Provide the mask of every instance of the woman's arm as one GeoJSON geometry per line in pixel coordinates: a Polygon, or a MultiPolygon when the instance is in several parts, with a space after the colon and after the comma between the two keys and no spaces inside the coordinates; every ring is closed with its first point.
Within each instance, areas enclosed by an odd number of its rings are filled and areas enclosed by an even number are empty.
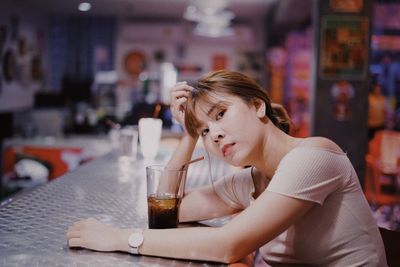
{"type": "Polygon", "coordinates": [[[235,262],[240,260],[266,243],[273,239],[293,224],[312,207],[314,203],[285,196],[273,192],[265,191],[251,206],[243,211],[230,222],[224,226],[219,228],[194,228],[172,229],[162,231],[149,229],[145,231],[145,240],[143,245],[140,249],[140,254],[187,259],[215,261],[229,263],[235,262]]]}
{"type": "Polygon", "coordinates": [[[214,191],[213,186],[209,186],[194,190],[185,195],[180,206],[179,218],[179,222],[186,222],[197,221],[220,217],[232,214],[239,212],[239,210],[233,208],[226,204],[214,191]]]}
{"type": "Polygon", "coordinates": [[[167,164],[168,168],[175,169],[180,169],[186,162],[190,161],[194,150],[195,149],[198,138],[194,138],[189,135],[185,132],[182,137],[177,147],[169,160],[167,164]]]}
{"type": "MultiPolygon", "coordinates": [[[[184,128],[184,120],[185,115],[184,112],[185,108],[184,107],[191,93],[192,87],[188,86],[186,82],[180,82],[175,85],[171,90],[170,95],[170,100],[171,104],[170,108],[174,119],[184,128]]],[[[176,149],[170,159],[167,165],[171,168],[181,168],[186,162],[190,161],[198,140],[198,136],[196,137],[191,137],[187,132],[185,128],[184,133],[176,149]]]]}
{"type": "MultiPolygon", "coordinates": [[[[144,229],[144,244],[138,249],[141,254],[146,255],[186,259],[213,261],[229,263],[237,262],[255,250],[273,239],[303,216],[315,203],[293,198],[271,192],[265,190],[252,205],[243,211],[230,222],[224,226],[219,228],[201,227],[158,230],[152,229],[144,229]]],[[[92,219],[88,219],[77,223],[69,229],[67,235],[70,247],[83,247],[103,251],[129,251],[128,238],[133,231],[132,229],[118,229],[92,219]]]]}

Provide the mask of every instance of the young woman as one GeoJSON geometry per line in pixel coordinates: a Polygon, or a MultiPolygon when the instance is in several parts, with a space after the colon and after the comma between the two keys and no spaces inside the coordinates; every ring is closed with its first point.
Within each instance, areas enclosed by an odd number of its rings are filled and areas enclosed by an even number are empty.
{"type": "Polygon", "coordinates": [[[76,223],[69,229],[67,235],[70,247],[83,247],[103,251],[132,251],[128,238],[139,235],[139,241],[132,252],[141,254],[186,259],[214,261],[229,263],[236,262],[258,248],[266,262],[272,265],[294,265],[298,264],[328,266],[386,266],[384,247],[376,224],[365,199],[356,174],[346,154],[333,142],[322,137],[295,138],[287,134],[289,124],[281,109],[273,108],[266,92],[252,80],[237,72],[219,71],[204,75],[193,87],[183,82],[176,85],[172,92],[172,111],[176,119],[185,125],[186,133],[183,137],[169,164],[178,166],[190,159],[199,135],[208,151],[234,166],[253,166],[218,180],[215,185],[190,192],[183,199],[180,212],[180,221],[196,221],[240,212],[223,227],[216,228],[202,227],[159,230],[146,229],[140,231],[133,229],[118,229],[90,218],[76,223]]]}

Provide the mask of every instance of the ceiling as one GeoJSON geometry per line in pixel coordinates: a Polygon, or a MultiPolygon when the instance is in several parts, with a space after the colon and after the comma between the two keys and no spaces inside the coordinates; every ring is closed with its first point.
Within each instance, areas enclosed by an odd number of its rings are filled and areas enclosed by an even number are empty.
{"type": "MultiPolygon", "coordinates": [[[[92,4],[92,8],[88,13],[95,15],[104,15],[122,17],[149,19],[181,19],[186,8],[190,4],[190,0],[83,0],[92,4]]],[[[270,6],[279,0],[229,0],[229,9],[235,13],[237,20],[246,20],[263,17],[267,12],[270,6]]],[[[31,6],[38,9],[45,14],[58,15],[83,14],[76,9],[81,0],[16,0],[22,4],[31,6]]],[[[212,0],[203,0],[206,1],[214,1],[212,0]]]]}
{"type": "MultiPolygon", "coordinates": [[[[183,16],[186,9],[191,2],[196,0],[14,0],[15,2],[42,13],[46,15],[90,15],[113,16],[138,21],[184,21],[183,16]],[[81,1],[85,1],[92,4],[92,9],[86,13],[78,11],[78,6],[81,1]]],[[[232,11],[235,15],[233,20],[233,24],[245,24],[254,22],[259,23],[261,20],[278,44],[283,39],[286,32],[300,26],[309,25],[311,18],[311,13],[314,0],[229,0],[228,10],[232,11]]],[[[203,3],[209,2],[212,3],[217,0],[197,0],[203,3]]]]}

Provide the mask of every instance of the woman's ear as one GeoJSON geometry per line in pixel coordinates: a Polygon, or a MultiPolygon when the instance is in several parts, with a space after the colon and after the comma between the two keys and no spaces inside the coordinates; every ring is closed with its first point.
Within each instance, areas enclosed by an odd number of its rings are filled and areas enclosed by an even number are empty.
{"type": "Polygon", "coordinates": [[[254,100],[254,104],[256,109],[257,115],[260,118],[264,118],[266,115],[266,106],[265,102],[259,99],[255,99],[257,100],[254,100]]]}

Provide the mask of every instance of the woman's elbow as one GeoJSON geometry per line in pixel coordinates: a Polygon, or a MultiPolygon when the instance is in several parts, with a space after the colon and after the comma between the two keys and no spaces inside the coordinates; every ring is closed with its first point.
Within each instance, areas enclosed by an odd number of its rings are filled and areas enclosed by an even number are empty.
{"type": "Polygon", "coordinates": [[[222,263],[227,264],[232,264],[240,262],[242,259],[243,258],[237,255],[228,255],[230,256],[225,256],[227,257],[223,259],[222,263]]]}
{"type": "Polygon", "coordinates": [[[225,251],[223,259],[223,263],[230,264],[240,262],[247,258],[247,257],[250,253],[248,248],[244,247],[242,243],[241,245],[240,242],[230,242],[230,243],[225,251]]]}
{"type": "Polygon", "coordinates": [[[231,255],[226,255],[224,259],[223,258],[222,263],[226,264],[230,264],[246,262],[248,257],[248,255],[236,254],[229,254],[231,255]]]}

